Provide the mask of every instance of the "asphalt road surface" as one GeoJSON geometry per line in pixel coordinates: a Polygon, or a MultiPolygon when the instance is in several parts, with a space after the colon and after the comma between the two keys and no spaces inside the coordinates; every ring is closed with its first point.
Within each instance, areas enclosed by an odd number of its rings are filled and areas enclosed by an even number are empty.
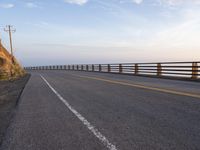
{"type": "Polygon", "coordinates": [[[112,74],[72,71],[31,71],[32,75],[22,94],[13,119],[7,131],[0,149],[3,150],[200,150],[200,83],[162,79],[112,74]]]}

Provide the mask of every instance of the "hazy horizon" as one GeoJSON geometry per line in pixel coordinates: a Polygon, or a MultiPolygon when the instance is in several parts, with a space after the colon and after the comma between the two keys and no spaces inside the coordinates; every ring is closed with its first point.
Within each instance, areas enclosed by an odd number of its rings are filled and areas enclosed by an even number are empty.
{"type": "Polygon", "coordinates": [[[9,49],[9,44],[8,34],[2,30],[8,24],[13,25],[17,32],[13,34],[13,38],[14,52],[16,56],[24,66],[41,65],[66,64],[106,63],[127,62],[143,62],[176,61],[198,61],[200,57],[200,0],[109,0],[47,0],[40,1],[38,0],[2,0],[0,3],[0,12],[1,24],[0,36],[2,39],[2,43],[9,49]]]}

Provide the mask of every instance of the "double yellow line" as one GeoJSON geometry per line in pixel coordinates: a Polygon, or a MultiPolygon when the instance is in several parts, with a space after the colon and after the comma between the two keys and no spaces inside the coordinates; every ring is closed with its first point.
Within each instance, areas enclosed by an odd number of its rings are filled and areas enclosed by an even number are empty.
{"type": "Polygon", "coordinates": [[[96,80],[105,82],[113,84],[116,84],[126,86],[134,87],[144,89],[155,91],[161,92],[165,93],[178,95],[191,97],[195,98],[199,98],[200,100],[200,95],[191,93],[184,92],[178,91],[173,90],[169,89],[158,88],[154,87],[146,86],[138,84],[129,83],[120,81],[112,80],[103,78],[95,77],[88,76],[78,75],[74,75],[74,74],[72,75],[80,78],[82,78],[96,80]]]}

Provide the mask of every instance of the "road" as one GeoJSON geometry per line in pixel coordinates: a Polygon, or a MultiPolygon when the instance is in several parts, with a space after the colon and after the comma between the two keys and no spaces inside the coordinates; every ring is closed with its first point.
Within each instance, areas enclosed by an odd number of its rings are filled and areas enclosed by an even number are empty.
{"type": "Polygon", "coordinates": [[[196,150],[200,149],[200,83],[183,81],[132,76],[113,74],[73,71],[31,71],[32,75],[22,94],[13,119],[8,129],[0,149],[3,150],[196,150]]]}

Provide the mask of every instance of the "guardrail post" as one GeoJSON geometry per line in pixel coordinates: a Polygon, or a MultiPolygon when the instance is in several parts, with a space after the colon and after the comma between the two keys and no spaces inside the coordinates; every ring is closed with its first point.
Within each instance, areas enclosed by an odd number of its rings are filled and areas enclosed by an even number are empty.
{"type": "Polygon", "coordinates": [[[77,65],[76,69],[77,67],[77,70],[79,70],[79,66],[77,65]]]}
{"type": "Polygon", "coordinates": [[[72,69],[73,71],[75,68],[73,64],[72,69]]]}
{"type": "Polygon", "coordinates": [[[139,67],[138,64],[135,64],[135,75],[138,75],[139,71],[139,67]]]}
{"type": "Polygon", "coordinates": [[[108,66],[108,72],[112,71],[111,70],[110,64],[108,64],[107,68],[108,66]]]}
{"type": "Polygon", "coordinates": [[[162,67],[161,63],[157,63],[157,76],[161,76],[162,74],[162,67]]]}
{"type": "Polygon", "coordinates": [[[103,71],[102,70],[102,67],[100,63],[99,65],[99,72],[103,71]]]}
{"type": "Polygon", "coordinates": [[[83,65],[81,65],[81,69],[83,72],[84,67],[83,69],[83,65]]]}
{"type": "Polygon", "coordinates": [[[89,67],[90,66],[86,65],[86,71],[89,71],[89,67]]]}
{"type": "Polygon", "coordinates": [[[123,73],[123,68],[122,64],[119,64],[119,73],[123,73]]]}
{"type": "Polygon", "coordinates": [[[198,63],[197,62],[193,62],[192,65],[192,77],[190,78],[194,79],[198,79],[198,63]]]}
{"type": "Polygon", "coordinates": [[[94,72],[94,65],[92,65],[92,72],[94,72]]]}

